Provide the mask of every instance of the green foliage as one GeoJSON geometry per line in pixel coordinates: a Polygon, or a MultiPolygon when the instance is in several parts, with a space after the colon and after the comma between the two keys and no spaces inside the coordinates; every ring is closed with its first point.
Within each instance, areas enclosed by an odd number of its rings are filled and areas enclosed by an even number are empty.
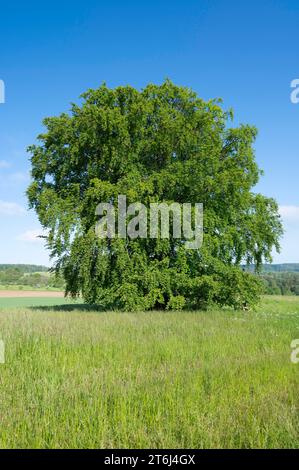
{"type": "Polygon", "coordinates": [[[218,100],[203,101],[192,91],[167,81],[160,86],[149,84],[142,92],[128,86],[110,89],[103,85],[98,89],[85,92],[81,106],[73,105],[70,113],[43,120],[47,131],[39,136],[40,145],[30,146],[33,181],[27,192],[31,208],[35,209],[41,223],[49,232],[47,240],[56,271],[64,274],[67,293],[74,297],[82,293],[86,302],[129,310],[193,308],[205,307],[213,303],[238,307],[254,305],[258,299],[259,288],[257,278],[240,270],[240,262],[254,263],[258,269],[263,261],[271,261],[272,248],[279,249],[279,239],[282,229],[275,200],[251,192],[259,178],[260,172],[254,157],[253,145],[257,132],[255,128],[244,124],[236,128],[228,127],[233,113],[223,111],[218,100]],[[96,237],[94,228],[97,221],[95,210],[97,203],[115,201],[119,194],[126,194],[128,204],[139,201],[147,206],[152,202],[204,203],[204,244],[200,250],[187,250],[183,239],[121,239],[101,240],[96,237]]]}
{"type": "Polygon", "coordinates": [[[50,269],[45,266],[40,265],[22,264],[0,264],[0,272],[3,271],[10,269],[17,271],[21,273],[45,272],[46,272],[50,269]]]}
{"type": "MultiPolygon", "coordinates": [[[[19,287],[24,286],[28,286],[36,288],[64,288],[64,281],[62,277],[48,272],[45,269],[40,272],[34,272],[33,269],[34,265],[3,265],[3,269],[0,269],[0,285],[7,285],[8,288],[14,286],[18,285],[19,287]],[[27,273],[26,269],[30,269],[27,273]]],[[[40,266],[36,266],[36,269],[40,268],[40,266]]]]}
{"type": "Polygon", "coordinates": [[[272,295],[299,295],[299,272],[274,272],[272,273],[264,273],[259,277],[263,280],[265,287],[265,293],[272,295]]]}
{"type": "MultiPolygon", "coordinates": [[[[281,264],[263,264],[260,269],[261,274],[262,273],[275,272],[284,272],[282,273],[289,272],[299,272],[299,263],[285,263],[281,264]]],[[[254,265],[250,265],[248,266],[244,266],[245,269],[251,272],[255,272],[255,267],[254,265]]]]}

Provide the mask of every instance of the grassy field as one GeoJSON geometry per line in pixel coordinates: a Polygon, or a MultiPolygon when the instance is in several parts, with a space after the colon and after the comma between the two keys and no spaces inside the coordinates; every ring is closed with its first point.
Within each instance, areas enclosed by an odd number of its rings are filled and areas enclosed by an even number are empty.
{"type": "Polygon", "coordinates": [[[265,298],[257,312],[251,313],[224,311],[173,313],[105,313],[80,310],[74,305],[11,308],[7,305],[0,309],[0,337],[5,341],[6,363],[0,365],[0,402],[1,420],[0,447],[71,448],[131,447],[136,448],[212,448],[252,448],[299,447],[299,366],[290,362],[290,342],[299,336],[299,298],[265,298]]]}
{"type": "MultiPolygon", "coordinates": [[[[22,308],[26,307],[51,306],[57,306],[61,305],[62,306],[70,304],[70,300],[63,298],[39,297],[29,297],[27,298],[19,297],[3,298],[2,299],[0,295],[0,313],[2,308],[9,308],[14,310],[19,307],[22,308]]],[[[1,335],[1,330],[0,333],[1,335]]]]}

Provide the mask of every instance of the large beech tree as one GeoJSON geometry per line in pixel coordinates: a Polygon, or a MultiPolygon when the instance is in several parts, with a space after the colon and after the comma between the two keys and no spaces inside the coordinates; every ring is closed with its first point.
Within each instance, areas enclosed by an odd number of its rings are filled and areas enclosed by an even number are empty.
{"type": "Polygon", "coordinates": [[[255,263],[257,270],[263,261],[271,261],[271,253],[274,248],[278,249],[282,229],[276,201],[253,191],[261,173],[255,160],[253,146],[257,133],[256,128],[248,125],[232,126],[232,112],[225,112],[219,100],[204,101],[191,90],[167,81],[160,86],[149,84],[142,92],[128,86],[111,89],[104,85],[95,90],[89,90],[82,95],[82,103],[72,105],[70,112],[44,119],[45,132],[38,137],[40,144],[29,147],[32,167],[32,181],[27,191],[30,205],[37,213],[42,226],[48,231],[47,242],[57,272],[63,273],[66,283],[66,293],[73,296],[82,295],[87,303],[130,310],[155,309],[203,308],[211,304],[225,305],[237,308],[253,305],[258,299],[260,288],[257,278],[240,267],[244,263],[255,263]],[[95,209],[98,203],[115,200],[119,194],[126,195],[128,203],[139,201],[147,205],[152,202],[204,203],[204,238],[202,248],[194,250],[186,249],[184,240],[172,239],[98,239],[95,233],[96,218],[95,209]]]}

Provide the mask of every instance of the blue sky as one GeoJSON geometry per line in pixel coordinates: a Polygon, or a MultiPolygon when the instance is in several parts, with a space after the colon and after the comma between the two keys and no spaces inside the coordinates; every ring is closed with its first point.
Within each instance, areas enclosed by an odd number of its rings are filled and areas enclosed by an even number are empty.
{"type": "Polygon", "coordinates": [[[299,173],[299,105],[292,104],[290,98],[290,82],[299,77],[298,33],[299,25],[299,2],[294,0],[232,1],[217,0],[177,1],[118,1],[104,2],[87,0],[83,1],[55,1],[1,2],[0,57],[0,77],[6,85],[6,102],[0,106],[0,263],[48,263],[48,256],[41,242],[35,238],[40,228],[34,213],[28,211],[24,193],[29,180],[29,163],[25,148],[33,142],[40,131],[43,117],[57,114],[69,108],[69,104],[88,88],[98,86],[105,80],[110,87],[128,83],[140,89],[149,82],[161,83],[167,76],[177,84],[192,87],[205,99],[222,97],[226,108],[232,107],[235,112],[235,124],[242,122],[257,125],[259,132],[256,147],[256,159],[266,173],[256,189],[277,199],[280,204],[286,231],[282,244],[282,253],[274,256],[274,262],[299,262],[299,193],[297,189],[299,173]]]}

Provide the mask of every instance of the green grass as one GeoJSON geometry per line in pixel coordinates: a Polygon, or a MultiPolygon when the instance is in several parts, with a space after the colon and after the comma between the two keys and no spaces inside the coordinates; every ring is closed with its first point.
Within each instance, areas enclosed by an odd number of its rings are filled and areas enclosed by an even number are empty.
{"type": "Polygon", "coordinates": [[[6,345],[6,363],[0,366],[0,404],[1,420],[0,447],[69,448],[129,447],[134,448],[252,448],[299,447],[299,366],[290,362],[290,342],[299,336],[299,298],[266,298],[256,313],[222,311],[183,313],[105,313],[45,307],[41,310],[25,308],[0,310],[0,334],[6,345]]]}
{"type": "MultiPolygon", "coordinates": [[[[4,308],[8,308],[12,309],[24,307],[53,306],[57,306],[61,305],[62,307],[68,304],[73,303],[70,299],[50,297],[17,297],[1,298],[0,296],[0,309],[4,308]]],[[[1,335],[1,330],[0,333],[1,335]]]]}

